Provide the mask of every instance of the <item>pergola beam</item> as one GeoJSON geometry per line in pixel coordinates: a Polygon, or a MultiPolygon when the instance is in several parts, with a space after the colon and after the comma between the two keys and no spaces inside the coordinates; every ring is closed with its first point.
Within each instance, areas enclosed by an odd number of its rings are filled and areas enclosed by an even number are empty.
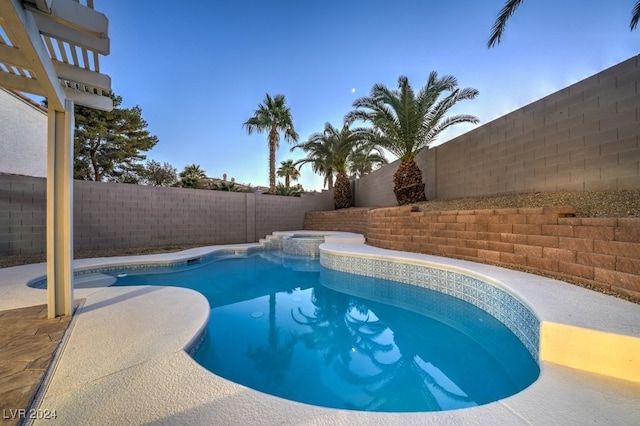
{"type": "MultiPolygon", "coordinates": [[[[55,20],[49,19],[47,15],[35,10],[33,14],[34,19],[41,33],[61,41],[67,41],[86,49],[105,55],[109,55],[109,39],[104,37],[104,33],[87,30],[76,25],[70,26],[55,20]]],[[[94,28],[102,28],[100,25],[94,28]]]]}
{"type": "Polygon", "coordinates": [[[111,80],[109,76],[92,71],[80,68],[54,60],[53,63],[55,69],[61,79],[77,82],[83,85],[89,86],[101,89],[106,92],[110,91],[111,85],[111,80]]]}
{"type": "Polygon", "coordinates": [[[95,95],[91,93],[77,90],[69,88],[63,88],[64,92],[68,99],[79,105],[104,111],[111,111],[113,108],[113,104],[112,99],[108,97],[95,95]]]}
{"type": "Polygon", "coordinates": [[[38,79],[42,88],[48,96],[49,107],[60,111],[64,111],[65,94],[58,80],[57,75],[42,39],[38,28],[31,13],[23,9],[19,0],[0,0],[0,11],[5,21],[12,30],[11,35],[16,39],[11,41],[19,46],[30,63],[28,68],[34,72],[38,79]]]}
{"type": "Polygon", "coordinates": [[[6,45],[0,43],[0,58],[2,58],[2,63],[9,65],[15,66],[21,68],[28,68],[31,64],[27,60],[21,50],[15,47],[6,45]]]}
{"type": "MultiPolygon", "coordinates": [[[[90,8],[84,6],[77,1],[69,0],[49,0],[50,4],[48,8],[39,6],[31,7],[25,3],[26,8],[34,11],[36,15],[40,14],[44,17],[68,27],[72,27],[82,32],[98,38],[107,40],[108,28],[108,20],[105,15],[90,8]]],[[[105,56],[108,52],[99,52],[105,56]]],[[[78,42],[74,38],[73,42],[78,42]]]]}
{"type": "Polygon", "coordinates": [[[47,96],[47,92],[42,87],[38,80],[14,74],[10,74],[5,72],[0,72],[0,87],[6,87],[11,88],[14,90],[30,93],[41,96],[47,96]]]}
{"type": "Polygon", "coordinates": [[[51,4],[52,0],[25,0],[25,3],[30,2],[34,3],[35,6],[38,10],[49,13],[51,9],[51,4]]]}

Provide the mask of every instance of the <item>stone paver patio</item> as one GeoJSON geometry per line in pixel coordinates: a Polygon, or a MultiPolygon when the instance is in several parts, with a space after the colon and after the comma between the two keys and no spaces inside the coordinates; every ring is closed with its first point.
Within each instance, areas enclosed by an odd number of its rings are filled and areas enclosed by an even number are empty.
{"type": "Polygon", "coordinates": [[[70,317],[63,317],[52,319],[47,319],[47,305],[38,305],[24,308],[0,311],[0,410],[3,424],[18,424],[20,420],[17,410],[28,409],[51,361],[54,353],[59,345],[70,322],[70,317]]]}

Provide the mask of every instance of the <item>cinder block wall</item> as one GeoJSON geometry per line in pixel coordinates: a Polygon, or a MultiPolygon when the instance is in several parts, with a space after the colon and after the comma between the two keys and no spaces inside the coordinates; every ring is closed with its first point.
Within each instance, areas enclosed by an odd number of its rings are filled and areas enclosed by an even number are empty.
{"type": "MultiPolygon", "coordinates": [[[[396,199],[393,190],[393,176],[399,166],[399,162],[396,161],[385,166],[354,181],[354,205],[358,207],[384,207],[397,205],[396,199]]],[[[425,169],[418,164],[424,174],[425,169]]]]}
{"type": "Polygon", "coordinates": [[[161,188],[138,185],[119,184],[82,181],[74,181],[74,246],[77,250],[153,246],[175,244],[221,244],[246,242],[246,233],[245,194],[177,188],[161,188]]]}
{"type": "Polygon", "coordinates": [[[255,241],[275,231],[299,230],[303,229],[305,216],[306,212],[333,210],[334,206],[333,191],[324,191],[320,193],[310,194],[306,194],[301,197],[288,197],[259,194],[255,196],[256,210],[256,232],[254,240],[255,241]]]}
{"type": "Polygon", "coordinates": [[[46,251],[45,231],[46,221],[46,201],[44,196],[46,189],[46,179],[32,177],[0,174],[0,255],[19,254],[40,254],[46,251]]]}
{"type": "MultiPolygon", "coordinates": [[[[428,199],[448,199],[510,193],[574,190],[619,190],[640,188],[640,56],[630,59],[468,132],[442,145],[421,151],[416,161],[422,170],[428,199]]],[[[392,176],[398,166],[396,162],[360,179],[356,186],[356,206],[396,206],[393,190],[392,176]]]]}
{"type": "MultiPolygon", "coordinates": [[[[302,229],[305,212],[333,209],[333,195],[330,191],[306,195],[301,198],[177,188],[164,188],[134,185],[80,181],[74,181],[74,247],[78,250],[188,244],[200,244],[205,245],[255,242],[274,231],[302,229]]],[[[25,254],[40,254],[46,252],[46,179],[14,175],[0,174],[0,255],[25,254]]]]}
{"type": "MultiPolygon", "coordinates": [[[[365,218],[367,243],[374,246],[389,249],[453,257],[514,268],[523,268],[532,272],[612,290],[640,301],[640,218],[575,218],[573,207],[553,208],[523,208],[488,210],[436,212],[412,212],[410,206],[368,210],[365,218]]],[[[324,229],[322,223],[340,230],[340,217],[344,217],[344,224],[349,224],[353,216],[347,211],[319,212],[307,216],[314,228],[324,229]]]]}

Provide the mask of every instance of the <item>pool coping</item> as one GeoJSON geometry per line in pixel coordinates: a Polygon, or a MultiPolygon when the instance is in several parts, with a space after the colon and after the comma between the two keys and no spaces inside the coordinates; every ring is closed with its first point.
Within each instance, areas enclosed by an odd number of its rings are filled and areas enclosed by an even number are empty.
{"type": "MultiPolygon", "coordinates": [[[[208,318],[208,305],[203,297],[194,291],[176,288],[165,290],[152,287],[103,287],[76,290],[75,298],[85,298],[85,303],[74,318],[74,327],[53,371],[51,382],[39,405],[40,409],[56,409],[60,423],[109,424],[125,422],[129,424],[186,422],[196,424],[222,423],[229,424],[399,424],[529,424],[602,422],[628,424],[640,417],[640,384],[566,367],[542,359],[540,378],[527,389],[509,398],[479,407],[432,413],[368,413],[324,408],[288,401],[246,388],[216,376],[195,363],[185,352],[208,318]]],[[[354,255],[391,258],[399,262],[430,263],[491,278],[501,283],[531,308],[542,323],[548,322],[638,337],[640,318],[640,306],[555,280],[502,268],[453,259],[379,249],[361,244],[338,242],[323,244],[320,249],[354,255]]],[[[46,291],[26,287],[25,283],[44,273],[45,264],[0,269],[1,309],[46,303],[46,291]]],[[[88,268],[118,264],[157,263],[176,261],[205,255],[222,249],[245,250],[259,244],[242,244],[205,247],[172,254],[77,260],[73,267],[88,268]]]]}

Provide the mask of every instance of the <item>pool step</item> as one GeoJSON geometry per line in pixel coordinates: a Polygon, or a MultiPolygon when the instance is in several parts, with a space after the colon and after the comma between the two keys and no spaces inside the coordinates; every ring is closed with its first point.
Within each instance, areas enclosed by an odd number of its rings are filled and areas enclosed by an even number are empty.
{"type": "Polygon", "coordinates": [[[272,235],[268,235],[264,238],[260,239],[258,243],[263,247],[266,249],[281,249],[282,247],[282,237],[281,235],[277,235],[271,234],[272,235]]]}

